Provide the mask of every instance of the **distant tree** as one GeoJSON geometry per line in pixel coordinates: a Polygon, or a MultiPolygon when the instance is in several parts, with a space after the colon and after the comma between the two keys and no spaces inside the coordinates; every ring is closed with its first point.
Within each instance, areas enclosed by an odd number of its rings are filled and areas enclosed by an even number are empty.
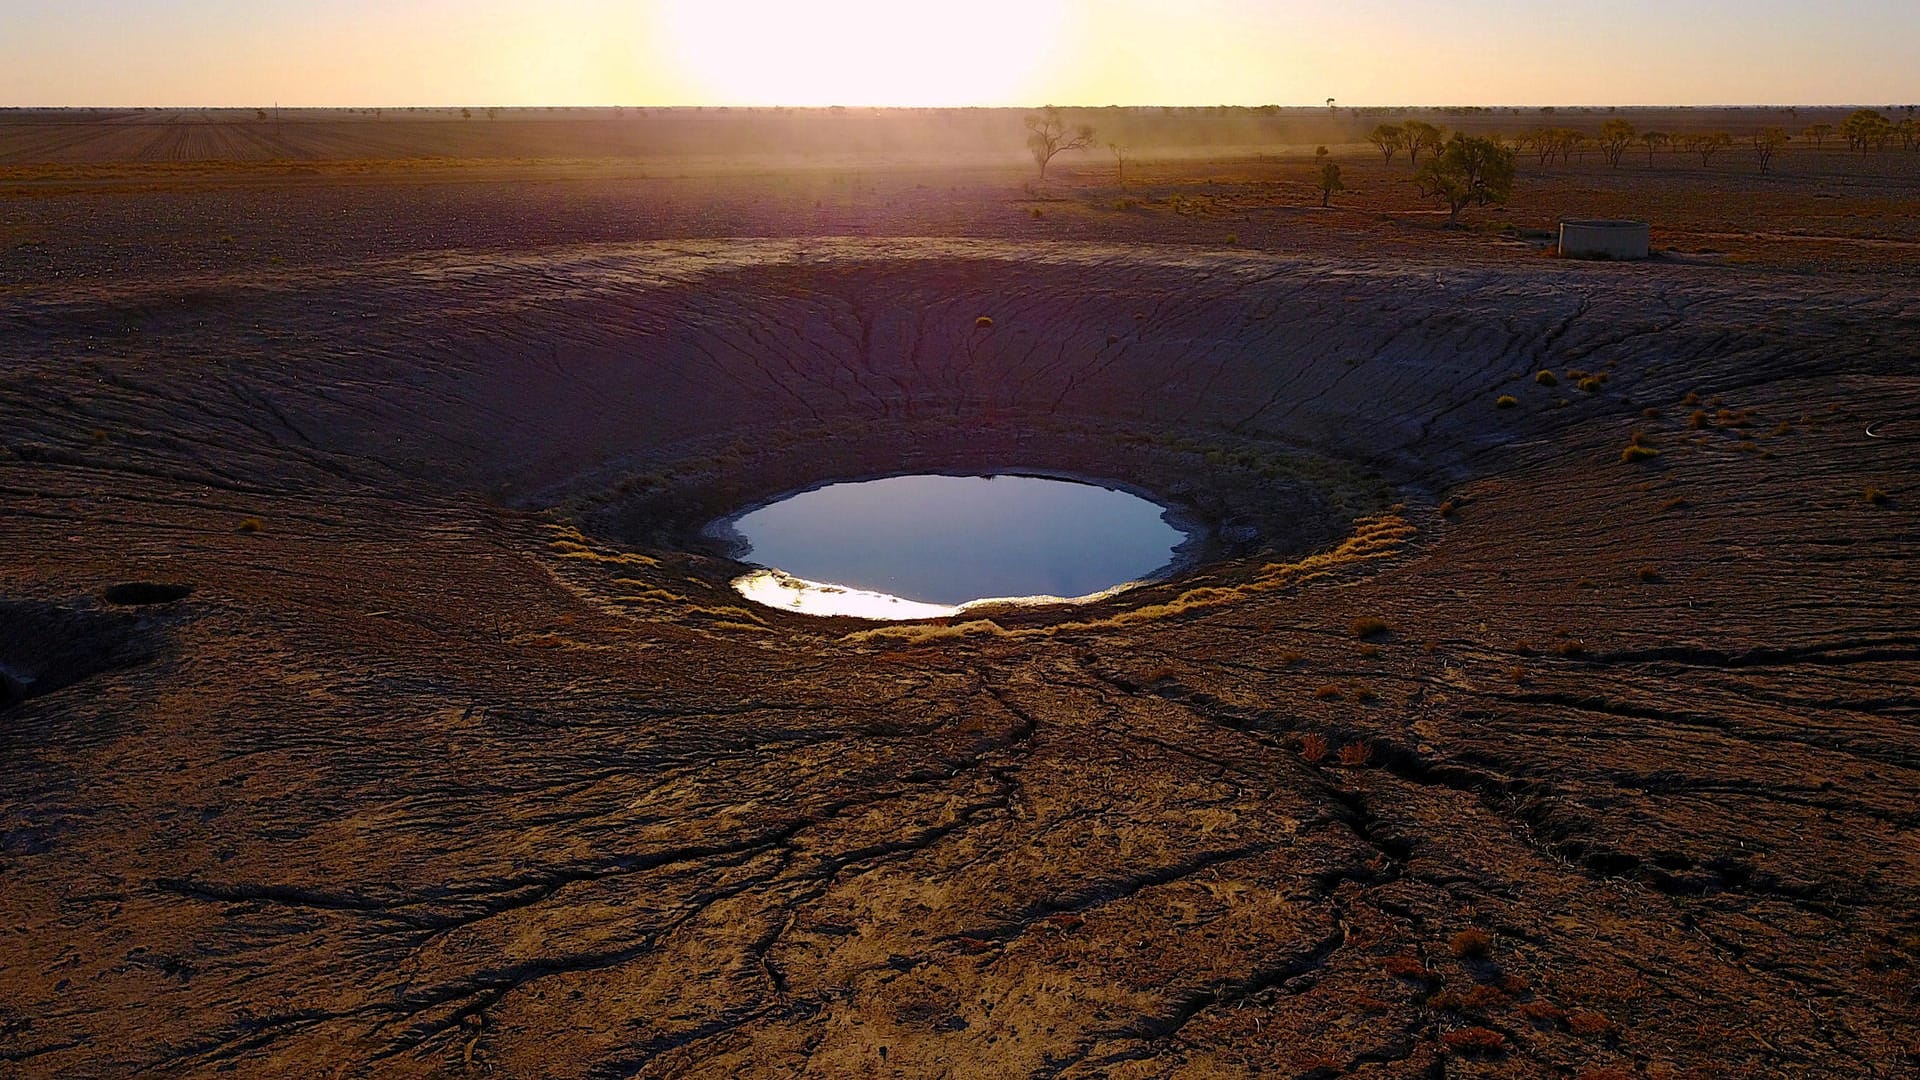
{"type": "Polygon", "coordinates": [[[1386,164],[1390,165],[1394,157],[1406,144],[1406,129],[1400,125],[1388,124],[1379,124],[1366,137],[1368,142],[1376,146],[1383,155],[1386,164]]]}
{"type": "Polygon", "coordinates": [[[1577,131],[1567,128],[1546,128],[1534,133],[1533,149],[1540,165],[1547,166],[1560,159],[1571,159],[1574,147],[1586,137],[1577,131]]]}
{"type": "Polygon", "coordinates": [[[1543,167],[1550,164],[1559,151],[1558,129],[1546,128],[1537,128],[1523,134],[1516,142],[1516,148],[1523,145],[1531,148],[1539,164],[1543,167]]]}
{"type": "Polygon", "coordinates": [[[1610,165],[1614,168],[1619,168],[1623,155],[1635,139],[1637,133],[1633,124],[1623,119],[1609,119],[1602,126],[1598,141],[1610,165]]]}
{"type": "Polygon", "coordinates": [[[265,109],[255,109],[255,117],[257,121],[263,121],[267,119],[268,115],[265,109]]]}
{"type": "Polygon", "coordinates": [[[1044,179],[1049,162],[1060,152],[1085,150],[1094,144],[1094,129],[1089,125],[1081,125],[1070,132],[1058,109],[1048,105],[1043,112],[1026,116],[1027,145],[1039,169],[1040,177],[1044,179]]]}
{"type": "Polygon", "coordinates": [[[1407,121],[1403,126],[1405,137],[1404,144],[1409,153],[1411,165],[1417,167],[1422,150],[1439,152],[1444,142],[1444,132],[1442,128],[1420,121],[1407,121]]]}
{"type": "Polygon", "coordinates": [[[1920,149],[1920,123],[1913,118],[1908,116],[1893,126],[1893,130],[1900,140],[1902,149],[1909,151],[1920,149]]]}
{"type": "Polygon", "coordinates": [[[1664,133],[1656,131],[1649,131],[1640,134],[1639,139],[1647,148],[1649,167],[1653,167],[1655,150],[1659,147],[1666,145],[1670,142],[1669,136],[1664,133]]]}
{"type": "Polygon", "coordinates": [[[1758,160],[1759,170],[1762,174],[1769,173],[1773,159],[1791,140],[1784,127],[1770,127],[1752,135],[1749,140],[1758,160]]]}
{"type": "Polygon", "coordinates": [[[1336,99],[1333,97],[1329,97],[1324,100],[1326,105],[1332,111],[1336,106],[1336,99]]]}
{"type": "Polygon", "coordinates": [[[1514,153],[1496,138],[1475,137],[1456,133],[1430,161],[1417,172],[1416,179],[1422,195],[1443,200],[1450,209],[1450,224],[1458,223],[1460,210],[1469,205],[1486,205],[1503,202],[1510,196],[1515,174],[1514,153]]]}
{"type": "Polygon", "coordinates": [[[1860,109],[1849,115],[1840,127],[1840,133],[1846,140],[1850,148],[1858,152],[1883,150],[1892,137],[1892,126],[1885,116],[1873,109],[1860,109]]]}
{"type": "Polygon", "coordinates": [[[1822,147],[1825,140],[1834,133],[1834,125],[1823,123],[1816,123],[1805,128],[1802,134],[1815,144],[1816,148],[1822,147]]]}
{"type": "Polygon", "coordinates": [[[461,108],[461,114],[464,119],[470,119],[472,114],[470,108],[461,108]]]}
{"type": "Polygon", "coordinates": [[[1117,165],[1117,184],[1123,188],[1125,183],[1124,172],[1128,148],[1116,142],[1108,142],[1108,148],[1116,159],[1117,165]]]}
{"type": "Polygon", "coordinates": [[[489,107],[485,109],[486,117],[490,120],[496,119],[499,111],[497,107],[489,107]]]}
{"type": "Polygon", "coordinates": [[[1691,149],[1700,156],[1702,166],[1705,167],[1716,154],[1733,145],[1733,137],[1727,132],[1711,132],[1693,136],[1691,149]]]}
{"type": "Polygon", "coordinates": [[[1322,161],[1319,173],[1319,186],[1322,196],[1322,205],[1324,209],[1330,206],[1330,198],[1333,193],[1345,190],[1341,175],[1341,170],[1339,164],[1329,161],[1322,161]]]}
{"type": "Polygon", "coordinates": [[[1562,155],[1570,160],[1576,152],[1584,161],[1584,155],[1592,142],[1592,138],[1582,131],[1571,129],[1564,129],[1561,134],[1562,142],[1562,155]]]}
{"type": "Polygon", "coordinates": [[[1316,146],[1315,155],[1318,160],[1325,161],[1330,154],[1329,148],[1324,145],[1316,146]]]}

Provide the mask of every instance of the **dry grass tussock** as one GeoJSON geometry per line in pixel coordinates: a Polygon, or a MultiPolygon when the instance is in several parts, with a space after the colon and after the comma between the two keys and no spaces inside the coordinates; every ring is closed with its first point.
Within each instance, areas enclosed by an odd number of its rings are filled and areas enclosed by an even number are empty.
{"type": "Polygon", "coordinates": [[[1189,590],[1164,603],[1124,611],[1103,619],[1062,624],[1046,629],[1045,633],[1087,629],[1103,629],[1133,625],[1223,605],[1248,596],[1289,588],[1327,576],[1346,566],[1390,555],[1418,532],[1401,516],[1391,513],[1358,520],[1352,533],[1337,546],[1290,563],[1267,563],[1253,580],[1234,587],[1203,587],[1189,590]]]}
{"type": "Polygon", "coordinates": [[[1045,627],[1008,630],[987,619],[951,625],[921,624],[858,631],[841,639],[849,643],[919,643],[981,634],[1017,638],[1134,626],[1224,605],[1246,597],[1289,588],[1332,575],[1347,566],[1391,555],[1416,534],[1418,530],[1395,512],[1356,520],[1353,532],[1336,547],[1291,562],[1266,564],[1252,581],[1229,587],[1204,586],[1188,590],[1165,602],[1146,605],[1098,619],[1068,622],[1045,627]]]}
{"type": "Polygon", "coordinates": [[[596,549],[576,530],[557,526],[553,527],[560,536],[549,543],[549,547],[561,558],[588,561],[604,565],[649,567],[660,565],[657,559],[636,552],[623,552],[608,554],[596,549]]]}
{"type": "Polygon", "coordinates": [[[993,621],[983,619],[954,624],[916,624],[880,627],[847,635],[843,640],[852,643],[899,643],[911,645],[976,636],[1003,637],[1009,636],[1009,632],[993,621]]]}

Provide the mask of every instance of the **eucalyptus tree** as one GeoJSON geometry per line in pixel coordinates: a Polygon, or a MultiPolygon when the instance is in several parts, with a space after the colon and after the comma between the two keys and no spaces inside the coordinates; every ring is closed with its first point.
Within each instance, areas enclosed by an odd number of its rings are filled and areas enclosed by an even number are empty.
{"type": "Polygon", "coordinates": [[[1094,144],[1094,128],[1084,124],[1070,130],[1057,107],[1049,106],[1040,112],[1026,116],[1027,145],[1039,169],[1040,177],[1044,179],[1049,162],[1061,152],[1085,150],[1094,144]]]}
{"type": "Polygon", "coordinates": [[[1457,224],[1461,210],[1470,204],[1483,206],[1503,202],[1510,196],[1515,176],[1515,153],[1496,137],[1477,137],[1455,133],[1415,176],[1422,196],[1443,200],[1450,210],[1449,224],[1457,224]]]}

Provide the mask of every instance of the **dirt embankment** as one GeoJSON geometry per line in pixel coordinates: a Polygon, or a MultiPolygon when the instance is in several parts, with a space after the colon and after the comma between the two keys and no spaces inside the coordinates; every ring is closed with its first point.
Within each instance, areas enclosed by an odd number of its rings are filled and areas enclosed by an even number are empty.
{"type": "MultiPolygon", "coordinates": [[[[184,273],[134,269],[68,289],[50,275],[0,298],[0,486],[5,493],[0,619],[36,631],[0,637],[10,690],[0,713],[1,1060],[20,1075],[889,1075],[1896,1076],[1915,1067],[1919,888],[1914,440],[1870,438],[1867,423],[1920,412],[1920,319],[1897,287],[1713,267],[1265,252],[1013,237],[884,238],[721,239],[416,249],[365,259],[184,273]],[[1256,548],[1105,605],[882,634],[740,606],[714,559],[667,543],[708,509],[793,482],[978,458],[1128,479],[1255,528],[1256,548]]],[[[376,243],[352,218],[323,237],[338,252],[376,243]]],[[[934,191],[889,211],[907,222],[944,213],[934,191]]],[[[75,234],[76,261],[115,238],[75,234]]]]}

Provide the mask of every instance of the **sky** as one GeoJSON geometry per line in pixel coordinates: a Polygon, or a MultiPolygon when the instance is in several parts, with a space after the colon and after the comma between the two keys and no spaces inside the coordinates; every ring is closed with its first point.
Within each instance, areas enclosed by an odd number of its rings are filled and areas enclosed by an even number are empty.
{"type": "Polygon", "coordinates": [[[1920,67],[1911,56],[1920,35],[1920,0],[1250,0],[539,0],[0,0],[0,106],[789,105],[909,106],[1156,105],[1413,105],[1894,104],[1920,100],[1920,67]]]}

